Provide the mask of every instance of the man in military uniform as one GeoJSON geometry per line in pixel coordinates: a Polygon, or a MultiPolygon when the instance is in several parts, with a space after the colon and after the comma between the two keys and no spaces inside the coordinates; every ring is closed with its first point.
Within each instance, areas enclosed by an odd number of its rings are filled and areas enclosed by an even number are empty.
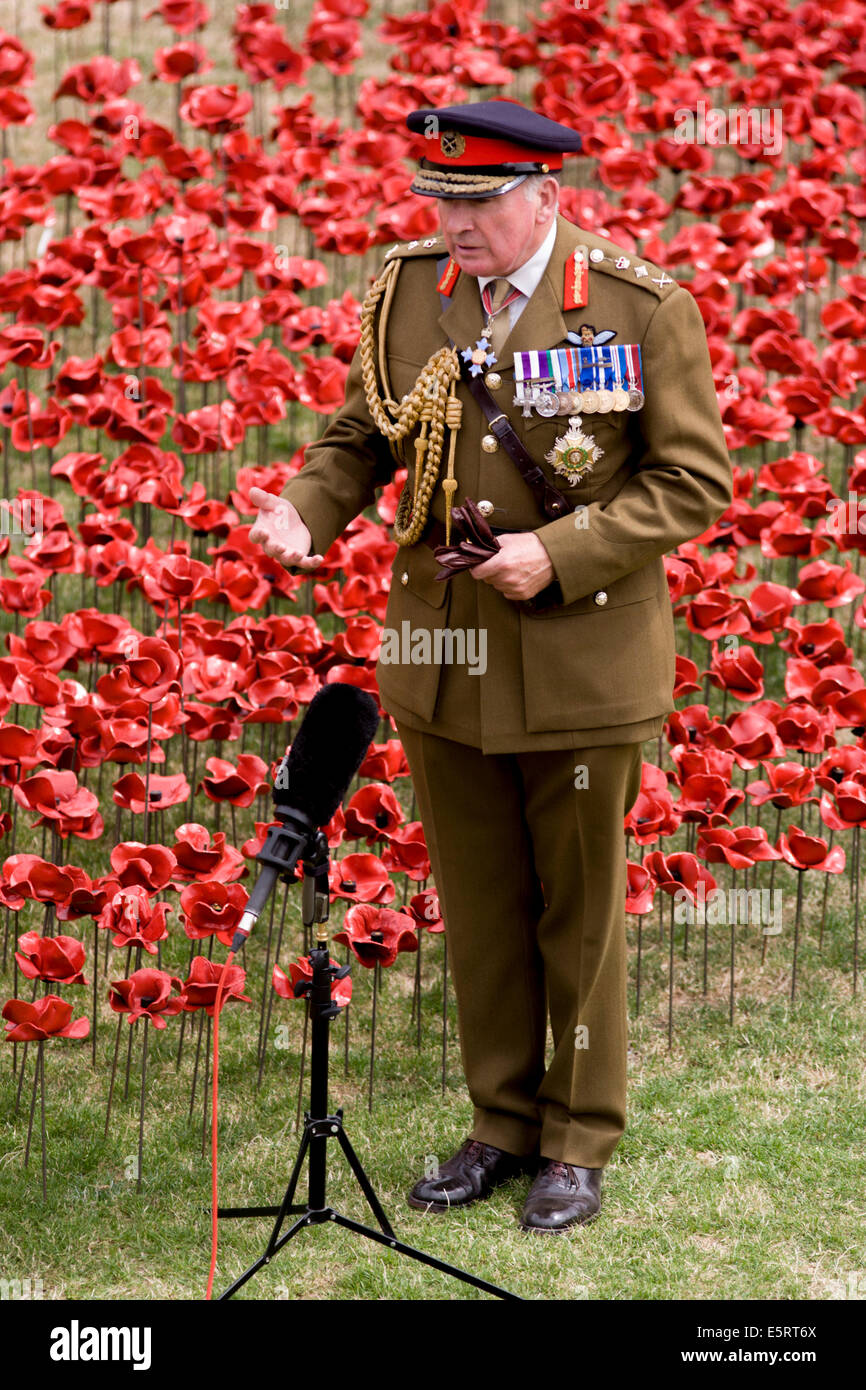
{"type": "Polygon", "coordinates": [[[580,140],[573,132],[510,101],[493,101],[411,113],[407,124],[431,140],[412,188],[438,200],[442,235],[392,247],[363,308],[361,342],[348,376],[345,406],[278,499],[259,492],[253,539],[285,563],[311,569],[401,461],[409,474],[394,526],[398,547],[384,628],[423,654],[461,633],[486,635],[486,667],[436,660],[380,655],[376,679],[407,754],[443,912],[457,999],[463,1062],[474,1110],[472,1133],[459,1151],[411,1190],[410,1203],[434,1212],[469,1204],[521,1171],[537,1171],[520,1218],[525,1230],[561,1231],[594,1218],[601,1205],[601,1173],[624,1131],[627,1045],[624,817],[640,790],[641,742],[659,734],[672,704],[675,633],[662,556],[703,531],[730,505],[732,479],[701,316],[693,296],[658,267],[559,216],[557,169],[580,140]],[[473,502],[491,530],[494,546],[460,567],[460,526],[473,502]],[[554,1053],[545,1061],[548,1014],[554,1053]],[[515,463],[521,442],[533,466],[515,463]],[[478,378],[487,390],[486,408],[477,400],[478,378]]]}

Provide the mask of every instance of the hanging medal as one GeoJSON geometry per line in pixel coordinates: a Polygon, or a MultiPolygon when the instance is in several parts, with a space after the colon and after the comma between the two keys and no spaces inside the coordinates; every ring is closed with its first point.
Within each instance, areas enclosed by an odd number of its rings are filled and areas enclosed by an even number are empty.
{"type": "Polygon", "coordinates": [[[492,352],[490,341],[483,335],[476,343],[474,350],[471,346],[461,350],[461,355],[464,361],[468,363],[470,375],[479,375],[485,368],[493,365],[497,360],[496,355],[492,352]]]}
{"type": "Polygon", "coordinates": [[[645,397],[643,388],[640,344],[625,344],[621,349],[625,360],[626,372],[626,378],[628,382],[628,411],[637,411],[644,405],[645,397]]]}

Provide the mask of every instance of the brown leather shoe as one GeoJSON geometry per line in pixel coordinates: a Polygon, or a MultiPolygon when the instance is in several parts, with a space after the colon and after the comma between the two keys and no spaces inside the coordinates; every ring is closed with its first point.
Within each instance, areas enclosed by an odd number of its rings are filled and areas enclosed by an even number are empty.
{"type": "Polygon", "coordinates": [[[436,1176],[419,1180],[412,1189],[407,1200],[411,1206],[425,1211],[444,1212],[488,1197],[496,1186],[525,1171],[532,1161],[503,1151],[494,1146],[472,1139],[465,1142],[458,1152],[440,1166],[436,1176]]]}
{"type": "Polygon", "coordinates": [[[601,1168],[588,1169],[558,1161],[542,1159],[542,1165],[526,1199],[520,1223],[522,1229],[557,1233],[579,1224],[587,1224],[598,1216],[601,1206],[601,1168]]]}

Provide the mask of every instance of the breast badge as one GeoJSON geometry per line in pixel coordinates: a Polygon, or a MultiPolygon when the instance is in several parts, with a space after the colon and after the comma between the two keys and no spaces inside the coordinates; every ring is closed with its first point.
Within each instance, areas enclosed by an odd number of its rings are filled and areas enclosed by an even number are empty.
{"type": "Polygon", "coordinates": [[[603,456],[603,452],[595,443],[593,436],[584,433],[581,427],[582,423],[581,417],[576,415],[569,418],[569,428],[563,435],[557,438],[552,449],[544,457],[552,465],[553,469],[567,481],[570,486],[575,486],[591,471],[595,463],[603,456]]]}

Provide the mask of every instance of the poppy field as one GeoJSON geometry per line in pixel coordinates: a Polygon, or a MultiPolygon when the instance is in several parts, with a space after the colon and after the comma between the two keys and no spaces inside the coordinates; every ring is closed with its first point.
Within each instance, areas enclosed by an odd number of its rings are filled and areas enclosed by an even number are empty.
{"type": "MultiPolygon", "coordinates": [[[[855,0],[610,5],[544,0],[531,13],[509,0],[402,5],[356,0],[218,5],[216,0],[7,0],[0,22],[0,999],[5,1036],[0,1087],[0,1286],[37,1278],[46,1298],[201,1298],[207,1274],[211,1063],[217,979],[256,874],[276,771],[316,691],[338,681],[379,696],[374,674],[396,546],[389,532],[407,471],[398,469],[310,576],[289,572],[250,543],[252,486],[278,494],[341,404],[365,292],[392,244],[436,234],[436,204],[407,192],[424,141],[404,126],[415,107],[512,96],[582,133],[584,153],[566,164],[559,210],[688,285],[703,315],[735,481],[734,503],[712,528],[665,559],[678,636],[676,707],[645,755],[641,792],[624,825],[629,861],[630,1124],[611,1168],[603,1223],[540,1250],[515,1229],[516,1187],[444,1223],[418,1216],[403,1198],[427,1164],[457,1148],[470,1127],[443,924],[405,757],[388,714],[329,827],[332,954],[354,972],[335,986],[331,1094],[402,1238],[537,1298],[838,1298],[863,1276],[855,1151],[864,1127],[862,834],[866,823],[866,270],[866,8],[855,0]]],[[[220,1192],[255,1203],[280,1197],[296,1148],[310,1065],[306,1009],[293,990],[307,968],[298,886],[277,895],[226,979],[220,1081],[220,1192]]],[[[451,1298],[442,1278],[320,1229],[264,1272],[244,1297],[451,1298]]],[[[264,1231],[222,1230],[218,1284],[256,1257],[264,1231]]],[[[335,1170],[335,1197],[357,1198],[335,1170]]]]}

